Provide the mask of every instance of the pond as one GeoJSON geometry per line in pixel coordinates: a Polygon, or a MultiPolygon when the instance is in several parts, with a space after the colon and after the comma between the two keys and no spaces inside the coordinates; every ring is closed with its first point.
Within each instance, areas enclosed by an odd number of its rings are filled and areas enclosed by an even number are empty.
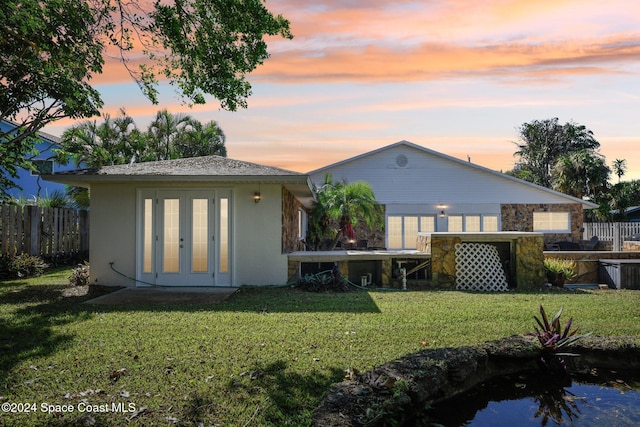
{"type": "Polygon", "coordinates": [[[617,371],[593,369],[587,372],[559,375],[543,374],[539,371],[501,376],[481,384],[468,392],[435,405],[422,416],[418,417],[416,424],[451,426],[519,426],[605,426],[610,427],[640,425],[640,371],[617,371]]]}

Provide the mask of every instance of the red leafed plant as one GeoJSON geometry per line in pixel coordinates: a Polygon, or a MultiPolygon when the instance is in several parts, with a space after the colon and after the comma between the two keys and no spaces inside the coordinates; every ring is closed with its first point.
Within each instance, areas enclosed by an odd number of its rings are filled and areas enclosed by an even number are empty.
{"type": "Polygon", "coordinates": [[[566,347],[585,337],[592,333],[577,335],[577,328],[571,329],[573,319],[571,317],[563,328],[559,320],[564,307],[561,307],[557,314],[549,321],[542,304],[540,307],[540,318],[534,315],[537,325],[541,328],[534,327],[539,341],[542,347],[542,352],[541,361],[543,365],[551,368],[558,367],[565,367],[563,356],[578,356],[575,354],[562,351],[566,347]]]}

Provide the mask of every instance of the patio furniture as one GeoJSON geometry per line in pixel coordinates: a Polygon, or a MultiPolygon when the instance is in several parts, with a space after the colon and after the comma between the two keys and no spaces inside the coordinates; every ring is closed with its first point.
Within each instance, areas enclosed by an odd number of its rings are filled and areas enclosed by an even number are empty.
{"type": "Polygon", "coordinates": [[[558,244],[559,250],[564,251],[578,251],[582,250],[580,244],[574,242],[566,241],[559,241],[558,244]]]}
{"type": "Polygon", "coordinates": [[[592,236],[590,240],[585,242],[583,245],[582,249],[586,251],[593,251],[595,247],[596,247],[600,239],[596,236],[592,236]]]}

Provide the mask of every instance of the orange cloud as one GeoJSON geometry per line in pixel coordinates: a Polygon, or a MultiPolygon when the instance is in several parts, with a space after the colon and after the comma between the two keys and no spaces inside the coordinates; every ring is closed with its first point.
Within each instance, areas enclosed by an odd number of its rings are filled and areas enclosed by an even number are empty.
{"type": "Polygon", "coordinates": [[[516,77],[525,77],[522,73],[528,73],[529,78],[543,74],[559,75],[609,73],[617,73],[618,63],[637,62],[640,52],[640,34],[635,38],[616,38],[590,41],[583,44],[542,44],[536,45],[508,44],[471,47],[439,43],[426,43],[411,49],[395,49],[383,46],[369,45],[364,47],[332,49],[314,55],[301,51],[280,52],[253,74],[258,79],[282,83],[356,81],[360,82],[375,81],[417,81],[460,76],[466,77],[469,73],[493,74],[497,75],[512,74],[516,77]]]}

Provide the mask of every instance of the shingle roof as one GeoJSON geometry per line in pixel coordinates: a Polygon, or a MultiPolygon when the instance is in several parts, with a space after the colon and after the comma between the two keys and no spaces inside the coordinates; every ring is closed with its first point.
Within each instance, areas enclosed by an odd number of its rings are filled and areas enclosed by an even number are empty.
{"type": "Polygon", "coordinates": [[[136,163],[125,165],[104,166],[99,168],[87,169],[65,172],[68,175],[122,176],[215,176],[219,177],[260,176],[307,176],[300,173],[283,169],[213,155],[198,157],[159,161],[136,163]]]}
{"type": "Polygon", "coordinates": [[[310,207],[314,199],[309,176],[305,174],[269,166],[217,156],[204,156],[198,157],[110,166],[61,172],[41,176],[45,179],[76,186],[88,187],[96,183],[151,182],[158,183],[170,181],[175,182],[248,183],[279,183],[285,187],[306,206],[310,207]]]}

